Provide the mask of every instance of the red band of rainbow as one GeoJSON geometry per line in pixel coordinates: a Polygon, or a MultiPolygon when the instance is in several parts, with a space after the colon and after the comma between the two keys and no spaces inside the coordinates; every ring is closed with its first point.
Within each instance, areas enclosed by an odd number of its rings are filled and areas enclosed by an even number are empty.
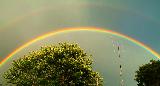
{"type": "Polygon", "coordinates": [[[76,31],[92,31],[106,33],[114,35],[128,40],[140,46],[151,53],[155,56],[159,58],[160,58],[160,55],[152,49],[144,44],[130,37],[120,33],[109,30],[99,28],[89,27],[79,27],[77,28],[66,28],[51,32],[45,34],[37,37],[33,39],[21,46],[16,49],[2,60],[0,63],[0,67],[8,61],[6,60],[9,60],[13,56],[20,51],[33,43],[37,42],[38,41],[54,35],[61,33],[76,31]]]}

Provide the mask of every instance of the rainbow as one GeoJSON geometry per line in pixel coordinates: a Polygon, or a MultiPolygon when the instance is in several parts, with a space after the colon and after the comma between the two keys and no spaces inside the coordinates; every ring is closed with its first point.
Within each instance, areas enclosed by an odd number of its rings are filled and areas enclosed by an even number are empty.
{"type": "Polygon", "coordinates": [[[160,58],[160,55],[152,49],[144,44],[126,35],[116,32],[109,30],[99,28],[89,27],[79,27],[77,28],[68,28],[60,29],[56,31],[50,32],[43,35],[37,37],[33,39],[21,46],[16,49],[2,60],[0,63],[0,67],[8,61],[6,60],[8,60],[17,53],[23,49],[27,47],[33,43],[37,42],[38,41],[46,38],[57,34],[62,33],[77,31],[90,31],[101,32],[111,34],[117,36],[118,36],[125,39],[130,41],[140,46],[151,53],[158,58],[160,58]]]}
{"type": "MultiPolygon", "coordinates": [[[[17,24],[26,19],[29,17],[34,16],[38,16],[40,14],[44,13],[45,11],[49,11],[53,9],[55,7],[44,6],[46,7],[39,8],[41,9],[37,9],[35,10],[20,16],[14,17],[16,18],[8,22],[4,25],[3,26],[1,29],[3,30],[4,29],[12,27],[17,24]]],[[[107,8],[120,10],[125,11],[129,13],[130,13],[141,16],[142,17],[149,20],[155,21],[155,20],[148,16],[141,14],[140,13],[136,11],[131,11],[120,7],[116,7],[116,9],[114,5],[113,7],[111,6],[107,6],[107,8]]],[[[104,6],[106,5],[100,4],[99,3],[100,6],[104,6]]],[[[96,2],[95,6],[99,4],[97,4],[96,2]]]]}

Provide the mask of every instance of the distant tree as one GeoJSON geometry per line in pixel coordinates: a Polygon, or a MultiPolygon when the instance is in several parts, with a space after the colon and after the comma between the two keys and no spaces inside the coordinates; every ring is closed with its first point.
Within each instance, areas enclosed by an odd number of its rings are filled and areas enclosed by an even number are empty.
{"type": "Polygon", "coordinates": [[[158,60],[159,61],[151,60],[150,59],[150,63],[140,66],[138,71],[136,71],[135,80],[139,83],[136,85],[141,86],[160,86],[160,61],[158,60]]]}
{"type": "Polygon", "coordinates": [[[99,74],[98,72],[93,71],[91,65],[93,61],[92,62],[92,57],[91,55],[87,55],[77,44],[63,43],[58,43],[60,44],[41,47],[41,49],[40,50],[34,51],[18,59],[13,61],[12,66],[9,70],[4,73],[4,77],[7,81],[9,83],[14,84],[17,86],[102,86],[102,79],[99,74]]]}

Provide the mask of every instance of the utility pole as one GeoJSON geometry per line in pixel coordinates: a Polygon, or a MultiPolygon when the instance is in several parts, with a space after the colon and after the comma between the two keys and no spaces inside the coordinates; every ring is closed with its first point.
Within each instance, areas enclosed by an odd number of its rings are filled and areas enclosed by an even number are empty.
{"type": "Polygon", "coordinates": [[[119,42],[114,40],[112,36],[111,38],[114,49],[114,51],[119,62],[119,66],[120,70],[119,74],[120,78],[120,86],[124,86],[124,81],[122,76],[123,74],[123,70],[122,63],[120,62],[122,58],[121,57],[121,47],[119,43],[119,42]],[[117,50],[117,54],[116,52],[117,50]]]}

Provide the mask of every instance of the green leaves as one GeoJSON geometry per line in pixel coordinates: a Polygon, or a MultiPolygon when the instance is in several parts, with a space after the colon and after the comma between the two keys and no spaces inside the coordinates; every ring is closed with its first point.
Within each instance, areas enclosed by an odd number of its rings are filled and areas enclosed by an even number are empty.
{"type": "Polygon", "coordinates": [[[24,86],[33,86],[31,85],[38,86],[84,86],[88,86],[93,85],[98,83],[98,86],[101,86],[102,84],[102,79],[98,73],[93,71],[91,65],[93,63],[91,55],[87,55],[84,51],[84,50],[79,47],[78,44],[72,44],[68,43],[64,42],[66,43],[60,43],[57,45],[53,45],[41,47],[41,49],[36,51],[31,52],[23,57],[14,61],[13,60],[12,68],[10,68],[6,73],[5,71],[4,78],[8,79],[8,83],[17,84],[15,85],[24,86]]]}
{"type": "Polygon", "coordinates": [[[135,79],[138,83],[138,86],[159,86],[160,84],[160,61],[158,60],[159,61],[151,60],[150,59],[150,63],[140,66],[138,71],[136,71],[135,79]]]}

